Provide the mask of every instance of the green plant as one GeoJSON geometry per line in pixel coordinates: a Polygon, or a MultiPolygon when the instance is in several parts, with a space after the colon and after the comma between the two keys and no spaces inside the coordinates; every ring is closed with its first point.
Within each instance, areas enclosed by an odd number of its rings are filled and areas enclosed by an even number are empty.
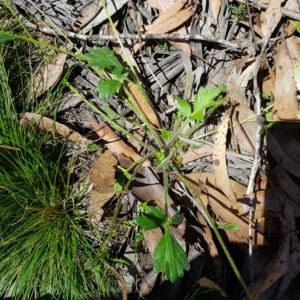
{"type": "MultiPolygon", "coordinates": [[[[114,80],[111,85],[102,84],[104,91],[99,91],[99,98],[102,99],[108,95],[112,96],[118,93],[120,97],[146,125],[149,133],[156,143],[155,147],[147,145],[135,138],[135,139],[149,151],[147,158],[155,157],[158,169],[163,170],[163,185],[164,189],[163,210],[159,207],[148,207],[147,213],[144,206],[141,216],[135,219],[137,224],[147,230],[163,227],[164,233],[155,250],[153,257],[155,261],[154,267],[154,271],[158,272],[165,271],[166,277],[176,284],[184,274],[184,271],[189,269],[188,261],[183,250],[171,233],[170,226],[178,226],[182,220],[182,215],[179,209],[173,216],[169,216],[168,209],[168,173],[171,169],[177,177],[186,185],[195,196],[202,206],[208,220],[229,261],[247,294],[251,300],[250,294],[235,265],[219,233],[215,223],[212,219],[193,187],[189,184],[178,170],[174,159],[177,153],[176,143],[179,137],[191,121],[194,121],[194,125],[186,132],[185,136],[190,136],[210,115],[215,109],[223,103],[226,98],[226,89],[224,85],[205,89],[202,86],[194,97],[192,103],[175,96],[178,104],[178,113],[176,118],[174,127],[170,135],[171,130],[163,129],[160,136],[140,109],[138,104],[132,99],[128,93],[123,93],[123,89],[126,89],[126,82],[130,81],[136,88],[142,90],[132,66],[128,68],[116,61],[112,52],[108,48],[92,50],[93,55],[86,54],[85,57],[90,65],[98,67],[98,72],[104,71],[112,74],[113,78],[107,81],[114,80]],[[96,61],[100,57],[100,62],[96,61]],[[107,63],[105,58],[109,58],[107,63]]],[[[86,101],[87,104],[107,120],[109,121],[111,125],[126,135],[130,134],[122,128],[120,128],[97,108],[86,101]]],[[[120,199],[116,208],[115,217],[120,206],[120,199]]],[[[134,177],[133,175],[127,183],[127,187],[134,177]]],[[[102,2],[105,10],[105,4],[102,2]]]]}
{"type": "MultiPolygon", "coordinates": [[[[7,57],[7,44],[0,44],[0,187],[0,298],[29,299],[37,299],[46,296],[55,299],[93,299],[106,298],[111,299],[117,296],[119,290],[117,281],[108,266],[110,259],[108,254],[104,252],[96,268],[92,269],[85,268],[85,263],[95,257],[96,251],[86,236],[85,232],[88,227],[87,218],[82,215],[80,200],[83,192],[74,192],[71,185],[71,172],[64,168],[65,158],[64,154],[67,149],[67,145],[52,138],[51,134],[43,132],[34,126],[25,127],[19,124],[18,113],[15,106],[16,100],[10,89],[9,78],[5,61],[7,57]]],[[[72,169],[72,160],[70,170],[72,169]]]]}
{"type": "MultiPolygon", "coordinates": [[[[101,99],[109,97],[118,93],[123,102],[130,107],[146,126],[150,135],[154,141],[154,145],[149,145],[140,140],[120,126],[116,123],[111,115],[107,115],[104,110],[99,109],[94,105],[88,101],[81,95],[82,99],[96,112],[100,114],[113,127],[125,135],[135,139],[148,151],[147,156],[141,161],[135,163],[132,177],[126,182],[121,184],[122,190],[126,191],[134,177],[138,169],[146,159],[150,159],[156,156],[158,166],[163,172],[163,181],[164,191],[163,208],[160,215],[159,211],[154,211],[158,216],[160,226],[164,228],[165,234],[162,238],[163,242],[160,251],[156,252],[156,259],[158,264],[156,270],[159,271],[165,270],[169,277],[173,276],[174,282],[180,279],[184,270],[188,268],[183,257],[181,255],[181,269],[172,273],[172,261],[167,260],[167,264],[161,261],[179,249],[177,248],[170,231],[170,226],[177,225],[168,212],[168,174],[172,172],[188,187],[202,206],[206,217],[214,232],[222,248],[248,297],[249,292],[238,271],[219,233],[215,223],[212,219],[193,187],[189,184],[178,170],[175,160],[178,149],[177,141],[179,136],[182,135],[188,124],[193,120],[194,124],[184,135],[188,137],[192,135],[197,129],[206,120],[216,107],[218,107],[227,98],[223,87],[205,89],[201,88],[193,99],[192,104],[185,100],[186,96],[182,99],[178,98],[179,112],[176,117],[175,124],[171,135],[167,135],[166,132],[159,134],[157,130],[153,127],[135,99],[128,92],[130,85],[134,85],[136,89],[145,95],[141,87],[138,77],[128,59],[128,66],[119,62],[108,48],[98,49],[91,49],[92,56],[83,56],[52,46],[47,46],[51,49],[54,49],[80,59],[88,61],[89,64],[101,78],[98,91],[101,99]],[[164,240],[166,235],[169,239],[168,241],[164,240]],[[107,76],[106,72],[110,73],[110,77],[107,76]]],[[[45,43],[37,41],[30,36],[11,34],[0,32],[0,36],[4,39],[10,39],[10,38],[23,40],[38,46],[45,46],[45,43]]],[[[103,249],[111,239],[113,229],[121,203],[122,195],[121,192],[112,221],[111,229],[107,241],[101,248],[103,249]]],[[[90,261],[90,265],[96,267],[98,262],[103,260],[103,250],[100,254],[90,261]]],[[[118,36],[111,19],[107,11],[104,1],[101,1],[104,10],[115,31],[116,36],[118,36]]],[[[72,90],[79,95],[81,94],[69,84],[65,84],[72,90]]],[[[123,47],[121,41],[119,40],[120,46],[123,47]]]]}
{"type": "Polygon", "coordinates": [[[300,32],[300,22],[298,21],[296,21],[296,29],[299,34],[300,32]]]}
{"type": "Polygon", "coordinates": [[[247,7],[245,3],[243,3],[237,6],[230,5],[226,5],[230,10],[231,8],[232,13],[239,19],[237,20],[245,20],[247,13],[247,7]]]}
{"type": "Polygon", "coordinates": [[[178,211],[170,218],[165,215],[160,207],[148,207],[149,213],[144,212],[142,215],[135,220],[138,225],[144,228],[145,231],[157,228],[163,226],[164,230],[164,234],[160,240],[154,252],[153,258],[155,259],[154,270],[156,272],[162,272],[164,269],[166,273],[166,280],[170,279],[174,283],[178,282],[178,281],[183,275],[183,270],[189,270],[189,263],[186,257],[184,250],[173,236],[170,231],[170,226],[176,227],[180,225],[183,219],[183,216],[180,212],[180,207],[178,207],[178,211]]]}

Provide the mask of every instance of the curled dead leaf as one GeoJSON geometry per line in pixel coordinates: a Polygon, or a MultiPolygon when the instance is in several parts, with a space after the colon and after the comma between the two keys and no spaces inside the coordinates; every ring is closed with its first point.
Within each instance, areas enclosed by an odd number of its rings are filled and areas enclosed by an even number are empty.
{"type": "Polygon", "coordinates": [[[285,222],[279,214],[275,214],[280,221],[282,238],[280,239],[278,249],[274,257],[270,262],[262,274],[258,278],[252,292],[253,299],[258,299],[269,288],[282,276],[286,273],[289,267],[289,259],[290,241],[290,237],[286,234],[285,229],[285,222]]]}
{"type": "Polygon", "coordinates": [[[35,97],[39,97],[40,96],[50,89],[58,80],[62,74],[67,56],[67,54],[63,53],[58,53],[55,57],[40,70],[35,76],[33,80],[33,89],[35,93],[35,97]]]}
{"type": "Polygon", "coordinates": [[[229,116],[226,116],[219,127],[214,146],[213,163],[215,172],[216,180],[217,187],[222,190],[227,197],[233,202],[236,203],[236,198],[231,185],[227,171],[226,154],[226,146],[227,134],[228,128],[229,116]]]}
{"type": "Polygon", "coordinates": [[[27,113],[25,113],[21,115],[20,124],[28,126],[33,123],[39,126],[40,129],[48,131],[53,133],[54,134],[58,134],[64,137],[73,142],[85,145],[89,145],[95,141],[89,140],[81,135],[77,132],[72,130],[68,127],[67,126],[60,123],[56,122],[49,118],[38,115],[40,114],[25,112],[27,113]]]}
{"type": "Polygon", "coordinates": [[[127,86],[132,96],[150,122],[150,123],[158,128],[161,128],[160,123],[155,112],[145,96],[137,87],[136,85],[128,83],[127,86]]]}
{"type": "MultiPolygon", "coordinates": [[[[123,154],[130,158],[134,161],[137,161],[142,159],[142,157],[120,139],[106,124],[100,125],[99,125],[93,117],[88,113],[86,113],[87,120],[88,120],[92,127],[96,132],[99,137],[106,142],[107,142],[106,147],[112,151],[116,156],[123,154]]],[[[143,166],[149,166],[151,162],[147,161],[145,162],[144,162],[143,166]]]]}
{"type": "Polygon", "coordinates": [[[282,40],[278,48],[276,59],[276,73],[275,96],[273,112],[273,119],[284,119],[289,120],[294,119],[298,119],[297,115],[299,112],[298,108],[298,104],[296,96],[297,94],[297,90],[294,78],[294,73],[290,56],[287,48],[286,41],[282,40]]]}
{"type": "Polygon", "coordinates": [[[228,295],[222,290],[220,286],[213,281],[205,277],[202,277],[198,282],[199,285],[205,287],[210,288],[216,291],[223,297],[228,297],[228,295]]]}
{"type": "Polygon", "coordinates": [[[97,163],[93,165],[91,172],[91,180],[94,185],[92,190],[89,195],[89,204],[87,209],[89,218],[92,218],[115,194],[114,190],[115,172],[115,167],[117,164],[117,159],[113,155],[113,154],[110,150],[106,150],[104,153],[100,154],[97,163]]]}

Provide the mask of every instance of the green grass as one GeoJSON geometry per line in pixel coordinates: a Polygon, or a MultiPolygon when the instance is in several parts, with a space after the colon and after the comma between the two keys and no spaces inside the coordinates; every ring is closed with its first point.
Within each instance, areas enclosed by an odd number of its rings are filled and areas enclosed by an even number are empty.
{"type": "MultiPolygon", "coordinates": [[[[18,49],[23,50],[14,40],[4,44],[0,44],[0,299],[38,299],[46,296],[50,299],[113,299],[117,297],[119,289],[117,281],[107,266],[109,259],[109,255],[101,255],[97,265],[91,269],[86,267],[87,263],[93,260],[95,256],[99,254],[85,235],[85,230],[89,229],[88,220],[82,212],[81,195],[72,190],[70,182],[71,172],[65,168],[65,154],[68,146],[61,141],[54,140],[51,134],[44,132],[33,126],[27,127],[20,125],[18,121],[20,111],[30,107],[48,107],[49,103],[45,102],[33,105],[28,81],[31,77],[26,62],[26,51],[19,54],[18,49]],[[16,83],[18,88],[16,93],[12,93],[12,82],[17,79],[21,80],[16,83]],[[14,50],[15,60],[13,60],[10,50],[14,50]]],[[[43,98],[50,99],[54,95],[43,98]]]]}

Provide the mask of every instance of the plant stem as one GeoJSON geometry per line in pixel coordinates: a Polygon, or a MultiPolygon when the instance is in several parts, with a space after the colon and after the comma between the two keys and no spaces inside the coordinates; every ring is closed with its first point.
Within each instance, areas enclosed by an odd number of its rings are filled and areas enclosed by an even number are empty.
{"type": "Polygon", "coordinates": [[[174,134],[173,134],[171,138],[168,142],[166,146],[166,148],[168,148],[172,147],[185,127],[189,124],[190,120],[187,118],[177,131],[176,130],[174,134]]]}
{"type": "Polygon", "coordinates": [[[151,146],[150,146],[142,141],[132,134],[127,131],[117,123],[114,121],[108,118],[105,113],[104,113],[100,110],[94,105],[87,100],[82,94],[78,92],[76,88],[66,81],[65,83],[70,89],[72,91],[77,95],[91,108],[100,115],[101,115],[102,118],[118,131],[138,142],[141,146],[145,147],[148,151],[154,152],[158,151],[156,149],[151,146]]]}
{"type": "Polygon", "coordinates": [[[206,219],[210,220],[210,224],[220,244],[220,245],[224,252],[237,278],[244,290],[249,300],[254,300],[249,290],[234,262],[217,228],[213,219],[210,215],[207,209],[202,200],[195,189],[185,178],[178,170],[175,165],[171,163],[170,165],[174,172],[178,177],[194,195],[197,200],[201,205],[203,210],[206,214],[205,219],[206,219]]]}
{"type": "MultiPolygon", "coordinates": [[[[111,221],[110,227],[107,238],[106,239],[103,243],[101,247],[101,251],[100,253],[106,249],[108,244],[110,243],[113,233],[113,232],[119,211],[121,207],[123,198],[126,194],[124,193],[123,195],[119,197],[117,205],[115,209],[113,217],[111,221]]],[[[124,191],[128,190],[129,187],[131,183],[134,179],[137,173],[143,164],[148,158],[149,160],[150,155],[145,157],[139,162],[136,162],[132,165],[137,165],[131,177],[128,181],[124,187],[124,191]]],[[[132,168],[132,166],[129,167],[132,168]]]]}
{"type": "MultiPolygon", "coordinates": [[[[165,212],[164,212],[167,217],[168,217],[168,175],[166,171],[164,171],[163,174],[163,179],[164,195],[164,202],[165,212]]],[[[167,164],[166,169],[168,169],[168,165],[167,164]]]]}

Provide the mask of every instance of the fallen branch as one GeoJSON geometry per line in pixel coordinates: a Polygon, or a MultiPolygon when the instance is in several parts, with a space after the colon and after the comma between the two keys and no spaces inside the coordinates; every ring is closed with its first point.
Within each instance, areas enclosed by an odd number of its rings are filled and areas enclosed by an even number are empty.
{"type": "MultiPolygon", "coordinates": [[[[261,40],[256,43],[252,43],[248,44],[229,42],[224,39],[218,39],[218,38],[201,35],[191,34],[184,35],[176,34],[171,34],[167,33],[165,34],[140,34],[141,40],[161,40],[165,39],[170,40],[197,40],[215,43],[217,43],[225,47],[229,47],[233,49],[244,48],[254,45],[261,44],[265,40],[261,40]]],[[[78,34],[74,32],[69,31],[65,32],[58,31],[51,28],[39,26],[25,19],[21,16],[19,16],[22,20],[25,26],[30,29],[35,30],[51,35],[63,37],[75,38],[80,40],[98,44],[102,41],[117,41],[117,36],[111,35],[90,35],[78,34]]],[[[119,34],[119,39],[139,39],[139,34],[119,34]]]]}

